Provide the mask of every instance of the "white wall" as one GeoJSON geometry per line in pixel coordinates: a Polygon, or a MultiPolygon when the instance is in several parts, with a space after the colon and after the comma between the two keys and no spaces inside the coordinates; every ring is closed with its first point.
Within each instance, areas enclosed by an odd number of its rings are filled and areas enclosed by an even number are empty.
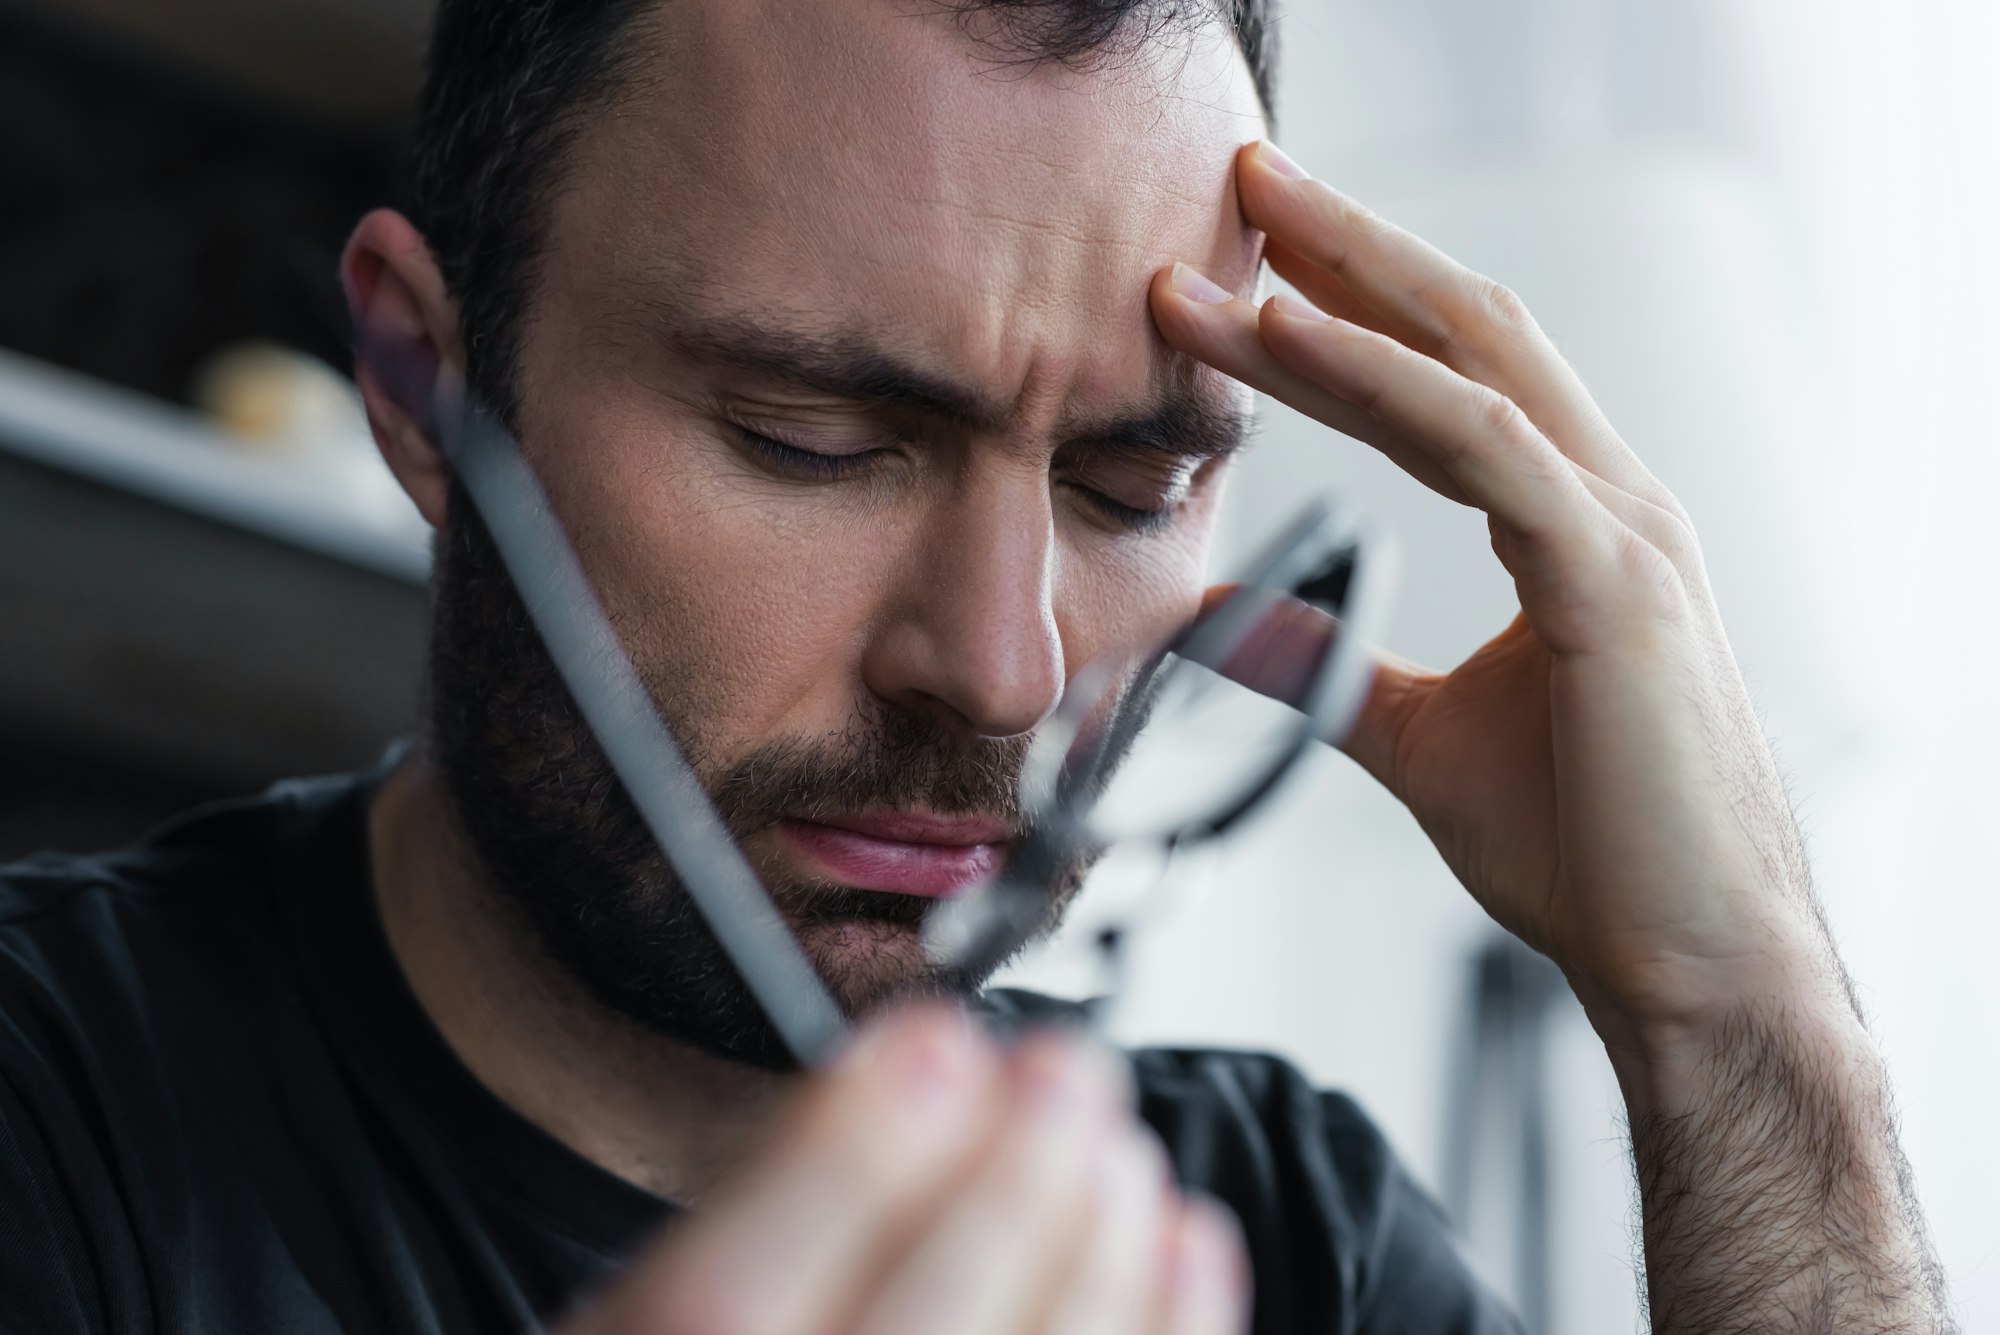
{"type": "MultiPolygon", "coordinates": [[[[2000,275],[1988,239],[2000,202],[2000,105],[1987,74],[2000,26],[1985,0],[1515,0],[1505,7],[1449,0],[1295,0],[1287,9],[1282,140],[1312,169],[1525,295],[1627,436],[1694,513],[1740,658],[1786,764],[1832,916],[1901,1090],[1906,1142],[1969,1329],[2000,1328],[2000,1072],[2000,887],[1990,869],[2000,718],[1994,687],[2000,605],[2000,374],[2000,275]]],[[[1130,1037],[1275,1046],[1365,1100],[1421,1175],[1439,1174],[1447,1060],[1466,954],[1485,924],[1401,809],[1343,760],[1328,755],[1280,812],[1220,859],[1209,896],[1177,916],[1145,952],[1122,1027],[1130,1037]]],[[[1418,488],[1363,447],[1275,409],[1233,496],[1235,550],[1290,510],[1305,488],[1327,488],[1386,523],[1399,537],[1405,570],[1391,647],[1432,663],[1452,663],[1505,623],[1514,605],[1477,517],[1418,488]]],[[[1557,1035],[1557,1332],[1636,1329],[1624,1164],[1607,1070],[1587,1028],[1572,1017],[1557,1035]]]]}

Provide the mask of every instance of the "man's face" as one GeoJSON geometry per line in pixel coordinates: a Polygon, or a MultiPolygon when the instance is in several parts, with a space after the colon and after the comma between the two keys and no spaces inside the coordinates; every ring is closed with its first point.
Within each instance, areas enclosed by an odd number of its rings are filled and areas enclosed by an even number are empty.
{"type": "MultiPolygon", "coordinates": [[[[997,866],[1018,826],[1011,786],[1028,738],[1083,663],[1146,652],[1197,608],[1227,453],[1248,410],[1245,392],[1168,351],[1152,327],[1145,292],[1155,270],[1180,257],[1244,292],[1254,283],[1259,241],[1239,220],[1229,182],[1233,151],[1263,128],[1251,81],[1230,36],[1219,28],[1089,70],[1000,62],[945,15],[879,1],[731,3],[662,5],[646,18],[630,87],[581,134],[554,210],[515,372],[519,436],[631,656],[823,975],[851,1008],[927,981],[916,925],[926,907],[997,866]]],[[[569,708],[500,602],[483,542],[446,542],[434,713],[446,770],[483,858],[582,982],[639,1017],[727,1051],[756,1046],[678,1012],[727,1009],[716,995],[681,994],[662,975],[715,972],[685,949],[691,921],[569,708]]]]}

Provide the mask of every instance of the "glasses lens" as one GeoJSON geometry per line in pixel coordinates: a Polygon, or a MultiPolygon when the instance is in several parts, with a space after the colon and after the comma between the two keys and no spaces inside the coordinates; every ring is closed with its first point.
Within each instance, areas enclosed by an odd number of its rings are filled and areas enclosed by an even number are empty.
{"type": "Polygon", "coordinates": [[[1217,591],[1201,617],[1148,672],[1118,674],[1102,669],[1077,674],[1056,717],[1043,729],[1024,775],[1024,805],[1030,811],[1059,811],[1082,838],[1097,844],[1192,835],[1218,830],[1264,794],[1315,736],[1327,736],[1353,687],[1341,667],[1342,622],[1359,556],[1357,545],[1318,516],[1296,528],[1255,570],[1252,580],[1217,591]]]}
{"type": "MultiPolygon", "coordinates": [[[[1314,508],[1286,530],[1240,584],[1214,590],[1194,625],[1141,669],[1107,660],[1073,673],[1058,711],[1039,728],[1021,777],[1021,806],[1031,833],[1002,876],[944,907],[926,931],[933,957],[955,963],[1009,959],[1041,922],[1049,877],[1080,854],[1152,855],[1183,852],[1230,828],[1262,802],[1315,740],[1340,740],[1364,697],[1370,660],[1361,650],[1381,603],[1382,563],[1373,556],[1365,567],[1360,541],[1325,508],[1314,508]]],[[[1113,918],[1133,926],[1149,915],[1122,901],[1113,918]]],[[[1158,908],[1158,883],[1141,900],[1158,908]]]]}
{"type": "MultiPolygon", "coordinates": [[[[1276,776],[1311,738],[1313,702],[1335,639],[1333,619],[1274,591],[1239,586],[1219,615],[1232,618],[1219,635],[1203,637],[1199,630],[1137,681],[1122,683],[1079,678],[1042,742],[1066,746],[1048,795],[1058,798],[1089,842],[1103,844],[1201,831],[1226,818],[1276,776]]],[[[1046,758],[1029,772],[1052,768],[1046,758]]]]}

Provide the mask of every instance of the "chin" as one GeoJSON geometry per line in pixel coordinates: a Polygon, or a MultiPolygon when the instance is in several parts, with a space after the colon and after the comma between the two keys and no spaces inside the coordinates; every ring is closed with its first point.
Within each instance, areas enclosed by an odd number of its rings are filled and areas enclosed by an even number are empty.
{"type": "Polygon", "coordinates": [[[924,950],[921,923],[852,920],[808,925],[798,930],[802,946],[840,1005],[850,1016],[859,1016],[900,1000],[939,995],[966,995],[971,991],[962,980],[933,963],[924,950]]]}

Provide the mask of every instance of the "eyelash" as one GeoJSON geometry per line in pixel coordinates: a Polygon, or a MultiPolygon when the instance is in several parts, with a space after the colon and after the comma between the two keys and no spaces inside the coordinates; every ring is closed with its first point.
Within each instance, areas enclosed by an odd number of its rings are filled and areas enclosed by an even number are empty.
{"type": "Polygon", "coordinates": [[[1150,534],[1164,529],[1171,524],[1179,508],[1179,503],[1171,503],[1158,509],[1149,509],[1125,505],[1087,487],[1078,487],[1090,503],[1133,533],[1150,534]]]}
{"type": "Polygon", "coordinates": [[[875,451],[865,451],[852,455],[835,455],[799,448],[772,437],[732,423],[739,437],[755,452],[780,468],[812,474],[815,478],[831,481],[847,476],[855,464],[868,458],[875,451]]]}
{"type": "MultiPolygon", "coordinates": [[[[844,478],[877,451],[865,451],[851,455],[831,455],[798,447],[732,422],[731,427],[748,447],[779,468],[812,475],[816,480],[834,481],[844,478]]],[[[1162,530],[1171,524],[1180,507],[1178,502],[1156,509],[1129,506],[1086,486],[1074,484],[1088,502],[1112,520],[1135,534],[1149,534],[1162,530]]]]}

